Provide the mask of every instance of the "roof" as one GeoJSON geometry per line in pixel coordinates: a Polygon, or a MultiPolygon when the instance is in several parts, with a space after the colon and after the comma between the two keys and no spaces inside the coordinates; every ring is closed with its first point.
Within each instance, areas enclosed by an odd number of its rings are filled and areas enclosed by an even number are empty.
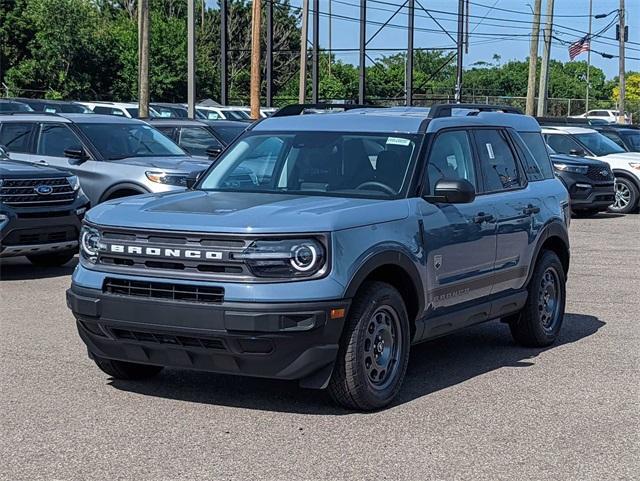
{"type": "Polygon", "coordinates": [[[553,132],[567,134],[585,134],[597,132],[591,128],[578,127],[568,126],[546,126],[542,128],[542,133],[551,133],[553,132]]]}
{"type": "MultiPolygon", "coordinates": [[[[14,121],[18,122],[28,120],[26,121],[43,122],[53,122],[70,123],[69,119],[63,117],[58,114],[37,112],[32,111],[30,112],[0,112],[0,122],[7,122],[14,121]]],[[[79,115],[88,115],[86,114],[76,114],[79,115]]]]}
{"type": "Polygon", "coordinates": [[[157,124],[172,126],[206,126],[206,123],[198,119],[194,119],[171,117],[156,117],[145,120],[152,125],[157,124]]]}
{"type": "Polygon", "coordinates": [[[256,124],[251,130],[256,131],[327,131],[393,133],[414,134],[423,131],[434,132],[446,127],[465,126],[481,126],[488,125],[510,127],[520,131],[540,132],[540,127],[533,117],[511,113],[493,112],[480,112],[474,115],[454,115],[450,117],[428,118],[429,108],[417,107],[393,107],[391,108],[360,108],[337,113],[298,115],[267,118],[256,124]]]}

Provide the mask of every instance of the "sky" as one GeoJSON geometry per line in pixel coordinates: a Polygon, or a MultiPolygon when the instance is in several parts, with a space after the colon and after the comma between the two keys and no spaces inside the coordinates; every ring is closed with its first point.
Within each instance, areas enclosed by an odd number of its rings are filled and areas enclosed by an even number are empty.
{"type": "MultiPolygon", "coordinates": [[[[494,54],[500,55],[502,63],[511,60],[523,60],[529,55],[533,0],[470,0],[470,33],[469,51],[464,58],[464,66],[469,67],[479,61],[491,62],[494,54]]],[[[360,0],[320,0],[320,44],[323,49],[329,48],[329,26],[328,13],[330,7],[333,16],[331,24],[331,46],[337,58],[347,63],[358,64],[359,25],[358,21],[360,0]],[[337,49],[354,49],[353,52],[338,51],[337,49]]],[[[457,0],[416,0],[414,47],[418,48],[455,47],[455,41],[440,29],[441,25],[455,40],[457,28],[457,0]],[[421,9],[420,5],[428,9],[431,16],[421,9]]],[[[570,43],[585,35],[589,27],[589,0],[555,0],[554,23],[556,27],[554,33],[561,39],[570,43]]],[[[370,42],[367,47],[369,55],[373,58],[394,52],[374,51],[383,48],[406,49],[407,41],[406,29],[408,16],[404,7],[370,42]]],[[[640,70],[640,0],[626,0],[626,22],[629,27],[629,40],[626,55],[626,70],[640,70]]],[[[600,37],[594,38],[591,46],[592,50],[616,55],[614,59],[607,59],[595,53],[591,54],[591,64],[604,70],[607,79],[618,75],[618,49],[614,26],[600,37]]],[[[403,4],[405,0],[367,0],[367,37],[372,36],[385,21],[403,4]]],[[[620,0],[593,0],[593,15],[609,13],[619,8],[620,0]]],[[[553,59],[568,61],[568,45],[563,45],[556,41],[552,45],[551,55],[553,59]]],[[[596,33],[607,25],[615,17],[614,13],[605,18],[593,19],[592,32],[596,33]]],[[[303,0],[291,0],[291,6],[300,7],[303,0]]],[[[545,13],[547,0],[542,0],[542,12],[545,13]]],[[[586,53],[579,56],[576,60],[587,60],[586,53]]],[[[541,56],[542,46],[541,40],[539,50],[541,56]]],[[[308,0],[311,7],[314,0],[308,0]]],[[[309,36],[311,40],[311,20],[309,36]]]]}

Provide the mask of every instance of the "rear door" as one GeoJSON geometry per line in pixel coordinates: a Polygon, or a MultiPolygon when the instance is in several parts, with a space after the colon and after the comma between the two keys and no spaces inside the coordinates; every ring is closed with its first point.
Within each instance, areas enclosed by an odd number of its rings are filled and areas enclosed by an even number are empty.
{"type": "MultiPolygon", "coordinates": [[[[448,308],[470,301],[482,300],[491,293],[496,247],[496,233],[495,212],[490,196],[477,195],[473,202],[466,204],[435,203],[424,201],[419,203],[424,229],[426,256],[427,296],[433,309],[448,308]]],[[[432,143],[428,153],[425,184],[423,195],[433,195],[436,183],[442,179],[467,179],[478,191],[482,186],[470,134],[465,130],[449,130],[438,133],[432,143]]]]}
{"type": "Polygon", "coordinates": [[[534,200],[527,188],[527,181],[523,170],[518,160],[515,148],[506,130],[498,129],[478,129],[473,132],[480,163],[480,168],[482,175],[482,196],[491,201],[496,213],[496,228],[497,240],[496,245],[495,268],[492,294],[521,287],[527,275],[530,256],[530,247],[533,241],[532,235],[533,231],[532,224],[533,214],[540,211],[539,200],[534,200]]]}

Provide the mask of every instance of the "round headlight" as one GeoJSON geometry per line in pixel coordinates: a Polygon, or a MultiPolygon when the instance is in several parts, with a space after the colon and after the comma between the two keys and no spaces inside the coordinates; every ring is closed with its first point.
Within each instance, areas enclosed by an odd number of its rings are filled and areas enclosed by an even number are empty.
{"type": "Polygon", "coordinates": [[[318,252],[314,244],[303,244],[294,246],[292,250],[291,264],[297,271],[305,272],[314,268],[318,259],[318,252]]]}
{"type": "Polygon", "coordinates": [[[80,239],[82,251],[89,257],[97,257],[100,245],[100,235],[98,231],[92,228],[86,227],[82,230],[80,239]]]}

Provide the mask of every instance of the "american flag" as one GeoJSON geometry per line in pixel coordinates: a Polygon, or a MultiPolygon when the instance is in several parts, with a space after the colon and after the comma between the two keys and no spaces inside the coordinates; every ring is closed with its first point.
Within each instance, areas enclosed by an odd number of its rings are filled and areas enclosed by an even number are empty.
{"type": "Polygon", "coordinates": [[[573,43],[569,47],[569,57],[572,62],[580,53],[586,52],[590,50],[590,41],[588,37],[589,36],[585,36],[573,43]]]}

